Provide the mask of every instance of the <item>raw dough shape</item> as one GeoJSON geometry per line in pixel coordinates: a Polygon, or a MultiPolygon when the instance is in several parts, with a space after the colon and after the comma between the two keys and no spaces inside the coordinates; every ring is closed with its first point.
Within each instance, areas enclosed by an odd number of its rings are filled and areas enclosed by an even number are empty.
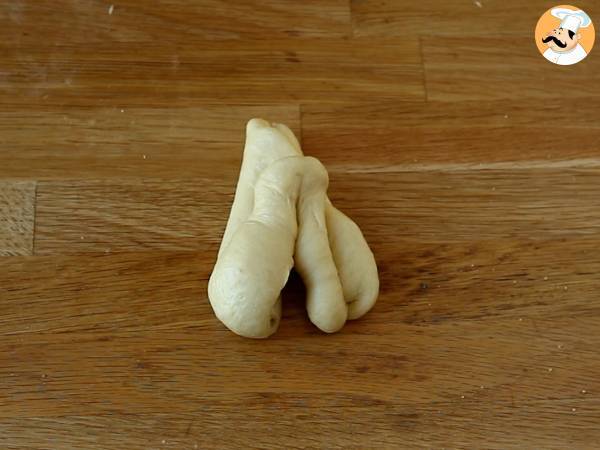
{"type": "Polygon", "coordinates": [[[292,131],[284,125],[269,123],[261,119],[253,119],[248,122],[244,155],[235,197],[215,267],[209,281],[209,298],[216,315],[226,326],[239,335],[255,338],[266,338],[277,330],[281,317],[281,291],[285,285],[292,267],[296,268],[305,283],[307,292],[307,309],[310,320],[324,332],[334,332],[340,330],[347,319],[358,319],[374,305],[378,295],[379,283],[375,259],[358,226],[332,205],[327,196],[328,172],[317,159],[303,156],[300,146],[292,131]]]}

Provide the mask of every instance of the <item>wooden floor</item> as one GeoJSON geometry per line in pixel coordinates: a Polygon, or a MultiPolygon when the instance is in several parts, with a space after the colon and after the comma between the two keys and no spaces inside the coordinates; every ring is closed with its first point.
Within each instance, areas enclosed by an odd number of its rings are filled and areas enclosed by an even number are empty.
{"type": "MultiPolygon", "coordinates": [[[[0,277],[0,449],[224,449],[385,448],[592,449],[600,443],[600,48],[575,67],[552,66],[539,55],[532,38],[536,21],[552,1],[339,0],[267,1],[131,0],[7,0],[0,5],[0,277]],[[289,124],[301,138],[305,153],[320,158],[330,171],[332,201],[362,227],[380,267],[381,295],[373,311],[335,335],[322,335],[305,317],[303,287],[295,275],[284,293],[284,318],[277,334],[267,341],[243,340],[225,329],[214,317],[205,292],[237,181],[246,120],[256,116],[289,124]]],[[[577,4],[600,22],[600,3],[582,0],[577,4]]]]}

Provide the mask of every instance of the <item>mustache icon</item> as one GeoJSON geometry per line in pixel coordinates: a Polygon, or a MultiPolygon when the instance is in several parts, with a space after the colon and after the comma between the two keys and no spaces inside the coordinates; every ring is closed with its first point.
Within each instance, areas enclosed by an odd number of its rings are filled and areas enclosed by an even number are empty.
{"type": "Polygon", "coordinates": [[[554,36],[548,36],[542,39],[543,44],[544,43],[547,43],[551,41],[553,41],[557,46],[561,48],[565,48],[567,45],[567,44],[562,42],[557,38],[554,36]]]}

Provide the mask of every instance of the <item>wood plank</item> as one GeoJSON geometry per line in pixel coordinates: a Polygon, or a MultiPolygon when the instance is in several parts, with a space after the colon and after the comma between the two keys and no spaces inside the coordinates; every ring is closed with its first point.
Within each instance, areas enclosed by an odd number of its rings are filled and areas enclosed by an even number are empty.
{"type": "Polygon", "coordinates": [[[20,107],[33,104],[126,107],[137,105],[162,105],[195,106],[208,103],[219,104],[336,103],[352,100],[369,100],[375,95],[383,99],[404,100],[420,100],[424,99],[423,70],[418,37],[402,40],[402,47],[397,39],[341,39],[315,40],[295,39],[224,41],[207,41],[179,44],[163,43],[137,48],[133,53],[129,43],[105,43],[53,46],[48,44],[23,47],[0,46],[4,75],[0,80],[0,90],[6,90],[1,101],[20,107]]]}
{"type": "Polygon", "coordinates": [[[565,67],[557,67],[548,63],[538,52],[530,40],[532,36],[523,36],[519,38],[501,39],[494,37],[480,37],[476,39],[461,37],[447,37],[442,40],[432,37],[423,37],[422,42],[427,96],[429,100],[449,101],[511,99],[517,101],[536,99],[562,99],[570,101],[572,109],[591,98],[599,98],[600,92],[596,87],[600,81],[600,60],[596,58],[587,58],[576,65],[565,67]],[[563,86],[576,86],[576,89],[564,89],[563,86]],[[531,45],[523,44],[530,41],[531,45]]]}
{"type": "Polygon", "coordinates": [[[210,258],[203,252],[116,254],[105,256],[33,257],[0,260],[0,277],[6,300],[1,316],[0,423],[4,431],[0,441],[18,447],[50,445],[42,440],[52,438],[53,449],[79,446],[107,448],[119,434],[124,442],[178,446],[199,444],[199,448],[241,445],[255,436],[264,448],[275,448],[284,438],[292,447],[306,447],[305,431],[317,445],[326,442],[363,448],[376,442],[383,446],[475,446],[488,441],[499,448],[522,442],[581,445],[597,437],[599,373],[596,356],[600,305],[593,276],[600,266],[595,240],[503,241],[438,245],[406,241],[383,252],[382,295],[375,309],[362,320],[349,324],[341,333],[325,337],[308,324],[300,302],[286,305],[282,329],[271,340],[257,341],[238,338],[217,323],[204,296],[210,258]],[[407,268],[416,261],[421,280],[407,268]],[[283,409],[289,412],[283,420],[272,417],[283,409]],[[430,283],[428,287],[414,286],[424,280],[430,283]],[[34,280],[23,289],[22,279],[34,280]],[[511,428],[510,436],[501,430],[511,428]]]}
{"type": "MultiPolygon", "coordinates": [[[[515,324],[519,318],[531,325],[537,318],[555,319],[570,317],[575,318],[598,314],[597,283],[590,275],[599,272],[600,260],[595,248],[599,235],[583,239],[529,240],[504,240],[445,243],[425,243],[390,235],[390,241],[372,245],[380,271],[381,295],[376,308],[363,320],[349,323],[346,329],[352,334],[404,333],[402,326],[419,327],[451,323],[503,319],[515,324]]],[[[67,333],[82,332],[100,335],[141,331],[170,331],[185,332],[192,328],[208,331],[216,340],[222,338],[224,329],[213,317],[206,298],[206,285],[216,257],[217,247],[208,245],[196,251],[180,252],[152,251],[86,255],[29,257],[0,259],[0,284],[3,302],[0,332],[8,345],[12,335],[18,342],[29,342],[37,333],[61,335],[68,340],[67,333]]],[[[303,289],[298,277],[293,275],[286,293],[285,319],[275,339],[320,335],[306,320],[303,289]]]]}
{"type": "Polygon", "coordinates": [[[3,431],[0,442],[15,449],[48,448],[68,450],[74,448],[101,449],[125,446],[129,448],[245,448],[250,444],[265,449],[280,449],[282,439],[288,449],[322,448],[362,449],[366,447],[395,448],[470,448],[485,444],[485,448],[501,450],[541,446],[548,450],[586,449],[599,439],[597,428],[599,401],[585,396],[576,400],[521,402],[517,404],[488,404],[484,400],[447,406],[424,408],[403,408],[386,404],[364,405],[348,396],[348,406],[341,407],[337,404],[328,407],[310,408],[306,396],[262,395],[236,405],[208,403],[192,413],[182,414],[147,413],[143,414],[112,413],[100,415],[64,416],[56,418],[8,419],[0,420],[3,431]],[[265,411],[255,408],[258,403],[266,403],[265,411]],[[285,408],[286,414],[280,414],[281,408],[285,408]]]}
{"type": "Polygon", "coordinates": [[[16,336],[19,343],[36,333],[55,333],[60,336],[75,331],[109,333],[121,331],[181,329],[200,324],[216,326],[215,321],[207,315],[206,284],[218,249],[207,246],[199,252],[162,252],[158,251],[75,257],[34,257],[6,258],[7,262],[3,263],[0,287],[3,309],[0,326],[3,336],[16,336]],[[205,319],[198,320],[203,315],[205,319]]]}
{"type": "MultiPolygon", "coordinates": [[[[440,42],[446,36],[471,36],[478,37],[491,35],[509,39],[517,35],[529,34],[527,44],[531,42],[536,24],[541,15],[553,5],[543,0],[532,0],[525,2],[517,0],[494,1],[486,0],[477,1],[473,0],[458,2],[445,2],[437,0],[426,0],[415,2],[401,2],[394,0],[380,0],[376,2],[365,0],[351,0],[353,31],[356,36],[381,36],[432,35],[440,36],[440,42]]],[[[594,2],[585,0],[577,4],[593,17],[600,15],[600,10],[594,2]]]]}
{"type": "Polygon", "coordinates": [[[351,215],[365,232],[369,242],[386,243],[394,234],[400,234],[405,238],[439,242],[458,241],[472,241],[510,237],[541,239],[551,236],[583,236],[596,234],[600,229],[600,171],[596,169],[573,169],[473,170],[408,172],[404,173],[388,172],[384,168],[378,171],[332,176],[330,195],[332,202],[351,215]]]}
{"type": "Polygon", "coordinates": [[[518,103],[512,100],[444,102],[386,102],[339,105],[307,105],[302,107],[302,135],[304,152],[318,158],[332,170],[374,169],[383,167],[406,171],[439,169],[445,170],[489,168],[542,167],[599,165],[600,123],[600,99],[589,99],[577,105],[577,114],[573,115],[572,102],[567,100],[529,100],[518,103]]]}
{"type": "MultiPolygon", "coordinates": [[[[384,244],[399,233],[404,238],[435,242],[466,241],[512,237],[542,239],[552,236],[588,236],[600,232],[600,169],[555,169],[423,171],[403,172],[376,170],[363,173],[331,173],[330,196],[335,205],[352,217],[361,227],[371,244],[384,244]]],[[[235,187],[235,177],[225,179],[217,177],[191,180],[149,180],[51,181],[38,183],[36,254],[56,254],[133,251],[143,249],[187,250],[206,245],[218,246],[227,219],[235,187]]]]}
{"type": "Polygon", "coordinates": [[[203,39],[279,39],[287,37],[313,37],[326,38],[347,36],[350,30],[350,10],[346,0],[310,0],[294,3],[270,0],[262,1],[227,2],[220,0],[199,1],[171,0],[160,0],[149,3],[142,0],[123,0],[114,3],[110,11],[111,2],[93,1],[84,2],[64,0],[33,2],[22,1],[6,3],[1,10],[5,25],[0,31],[0,40],[17,44],[49,42],[53,45],[77,43],[112,42],[152,43],[168,41],[178,43],[203,39]]]}
{"type": "Polygon", "coordinates": [[[236,178],[232,177],[224,180],[211,178],[187,180],[156,180],[144,179],[89,181],[59,181],[41,182],[38,186],[36,245],[36,254],[99,252],[115,252],[148,249],[188,250],[209,244],[218,245],[225,227],[235,188],[236,178]]]}
{"type": "Polygon", "coordinates": [[[0,180],[0,256],[31,255],[33,251],[33,240],[35,213],[35,198],[36,184],[33,182],[11,182],[0,180]]]}
{"type": "Polygon", "coordinates": [[[0,176],[39,179],[65,178],[178,177],[218,176],[233,177],[237,175],[245,139],[245,124],[251,117],[262,117],[268,120],[285,123],[300,137],[300,113],[298,105],[248,106],[229,105],[225,106],[134,108],[122,107],[41,107],[25,112],[21,110],[0,112],[0,145],[11,151],[0,152],[0,176]]]}

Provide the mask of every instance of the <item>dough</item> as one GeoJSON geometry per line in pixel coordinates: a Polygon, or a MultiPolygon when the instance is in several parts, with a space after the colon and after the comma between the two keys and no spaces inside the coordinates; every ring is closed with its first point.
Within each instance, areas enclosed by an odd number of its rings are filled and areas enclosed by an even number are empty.
{"type": "Polygon", "coordinates": [[[378,294],[379,284],[375,260],[358,226],[333,206],[327,197],[328,177],[327,171],[317,159],[303,156],[300,146],[292,132],[285,125],[269,123],[260,119],[252,119],[248,124],[244,155],[234,201],[215,267],[209,281],[209,299],[217,317],[231,330],[243,336],[257,338],[267,337],[277,330],[281,316],[281,292],[294,265],[305,283],[307,291],[307,309],[310,320],[324,332],[337,332],[348,319],[355,319],[366,313],[374,304],[378,294]]]}

